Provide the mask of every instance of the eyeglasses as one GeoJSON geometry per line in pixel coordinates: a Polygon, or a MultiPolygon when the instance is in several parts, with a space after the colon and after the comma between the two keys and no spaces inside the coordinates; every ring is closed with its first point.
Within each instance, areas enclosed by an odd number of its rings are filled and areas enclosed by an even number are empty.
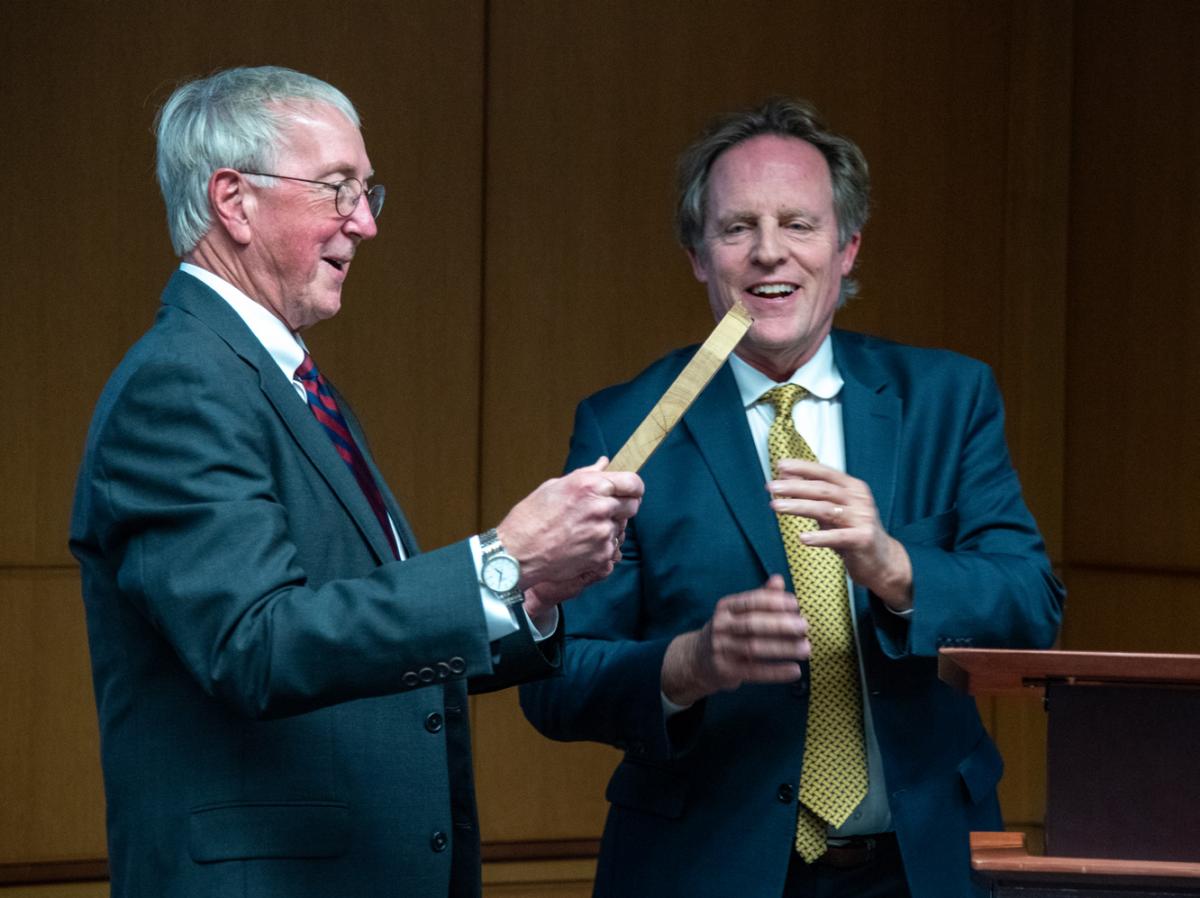
{"type": "Polygon", "coordinates": [[[252,171],[241,171],[240,174],[285,179],[322,186],[334,190],[335,207],[340,216],[348,217],[353,214],[365,192],[372,217],[378,218],[383,207],[386,193],[384,186],[377,184],[367,189],[360,179],[352,177],[336,182],[330,182],[252,171]]]}

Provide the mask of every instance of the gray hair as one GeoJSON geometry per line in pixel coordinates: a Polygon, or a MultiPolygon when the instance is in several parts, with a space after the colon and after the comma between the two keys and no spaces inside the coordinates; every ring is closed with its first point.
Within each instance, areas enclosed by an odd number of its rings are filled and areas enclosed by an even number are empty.
{"type": "MultiPolygon", "coordinates": [[[[759,135],[770,134],[801,139],[817,148],[827,161],[831,175],[834,208],[838,229],[839,249],[843,249],[864,226],[869,215],[870,185],[867,161],[854,141],[829,130],[811,102],[784,97],[772,97],[759,106],[720,117],[712,121],[698,139],[686,149],[679,159],[677,169],[677,200],[675,224],[677,240],[691,252],[702,252],[709,177],[713,165],[723,153],[740,143],[759,135]]],[[[857,293],[858,285],[853,279],[844,278],[840,302],[857,293]]]]}
{"type": "Polygon", "coordinates": [[[169,231],[174,251],[181,257],[192,251],[211,227],[213,222],[208,196],[208,183],[213,173],[220,168],[269,171],[274,167],[283,132],[300,112],[300,105],[317,101],[341,111],[356,128],[361,122],[353,105],[342,92],[322,80],[284,67],[231,68],[179,86],[158,112],[155,122],[157,142],[156,174],[166,207],[169,231]]]}

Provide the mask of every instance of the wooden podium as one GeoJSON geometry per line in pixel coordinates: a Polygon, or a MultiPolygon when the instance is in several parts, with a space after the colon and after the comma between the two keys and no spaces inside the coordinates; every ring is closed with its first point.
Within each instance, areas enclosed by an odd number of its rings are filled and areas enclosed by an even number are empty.
{"type": "Polygon", "coordinates": [[[972,649],[943,649],[938,660],[941,679],[969,694],[1026,693],[1044,698],[1047,715],[1047,766],[1046,855],[1028,855],[1018,834],[973,833],[972,862],[977,875],[997,898],[1046,898],[1071,895],[1075,898],[1158,898],[1200,894],[1200,655],[1178,655],[972,649]]]}

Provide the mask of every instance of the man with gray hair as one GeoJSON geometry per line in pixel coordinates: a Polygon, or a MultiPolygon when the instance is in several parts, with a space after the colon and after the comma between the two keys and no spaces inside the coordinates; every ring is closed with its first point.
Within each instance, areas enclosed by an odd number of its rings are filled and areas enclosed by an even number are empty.
{"type": "MultiPolygon", "coordinates": [[[[1046,647],[1056,638],[1063,598],[1008,457],[998,390],[987,366],[954,353],[908,347],[832,328],[835,312],[846,299],[869,208],[868,166],[855,143],[830,131],[809,104],[781,98],[716,121],[680,158],[677,232],[717,319],[739,300],[755,320],[735,352],[645,466],[646,500],[625,534],[624,561],[613,576],[588,588],[571,608],[562,676],[522,687],[522,706],[532,723],[553,739],[602,741],[625,751],[606,792],[610,805],[594,893],[605,898],[814,898],[964,898],[972,893],[967,833],[1001,826],[995,788],[1003,766],[970,697],[957,694],[937,678],[936,655],[940,646],[1046,647]]],[[[567,470],[620,447],[696,351],[692,346],[661,359],[633,380],[586,399],[578,408],[567,470]]]]}
{"type": "Polygon", "coordinates": [[[552,672],[560,657],[559,602],[612,571],[626,521],[637,511],[642,487],[636,475],[604,472],[604,460],[543,484],[486,533],[436,551],[419,553],[409,525],[371,458],[364,435],[347,402],[318,371],[298,333],[339,311],[345,281],[360,245],[376,235],[385,189],[375,184],[354,106],[332,85],[284,68],[231,69],[179,87],[159,112],[158,172],[175,249],[183,261],[166,286],[157,319],[115,371],[98,401],[78,481],[70,545],[81,566],[101,740],[113,896],[183,897],[476,896],[480,893],[479,840],[471,773],[467,691],[496,688],[552,672]]]}

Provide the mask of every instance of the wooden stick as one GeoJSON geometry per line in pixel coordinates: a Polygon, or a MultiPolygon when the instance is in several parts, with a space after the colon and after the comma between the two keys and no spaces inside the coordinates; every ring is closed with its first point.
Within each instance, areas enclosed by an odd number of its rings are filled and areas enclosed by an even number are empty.
{"type": "Polygon", "coordinates": [[[754,322],[741,302],[737,300],[612,460],[606,470],[637,472],[675,426],[696,398],[709,382],[754,322]]]}

